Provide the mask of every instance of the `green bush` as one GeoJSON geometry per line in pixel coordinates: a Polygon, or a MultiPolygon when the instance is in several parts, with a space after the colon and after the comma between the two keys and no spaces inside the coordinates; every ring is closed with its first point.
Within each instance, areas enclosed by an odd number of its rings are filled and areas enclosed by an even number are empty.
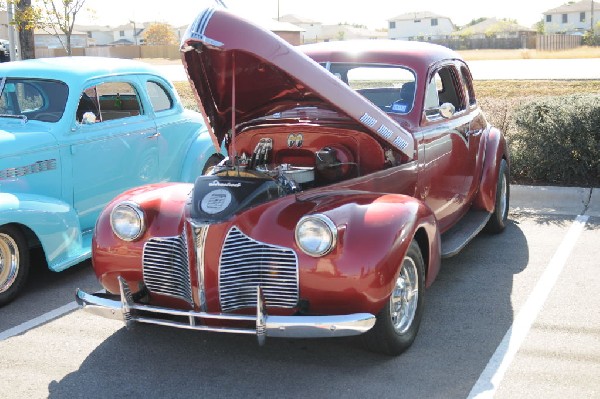
{"type": "Polygon", "coordinates": [[[510,137],[510,145],[512,161],[511,172],[515,181],[520,183],[545,184],[552,184],[568,186],[600,186],[600,95],[574,95],[537,99],[523,105],[517,109],[514,116],[515,128],[510,137]]]}

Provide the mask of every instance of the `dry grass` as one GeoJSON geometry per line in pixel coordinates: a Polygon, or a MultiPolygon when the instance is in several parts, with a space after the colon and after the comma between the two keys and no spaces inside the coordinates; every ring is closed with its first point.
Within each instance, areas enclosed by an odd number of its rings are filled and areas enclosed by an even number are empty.
{"type": "Polygon", "coordinates": [[[466,61],[479,60],[498,60],[521,59],[567,59],[590,58],[600,58],[600,47],[593,47],[583,46],[575,49],[558,51],[540,51],[529,49],[511,49],[507,50],[493,49],[471,50],[457,51],[466,61]]]}

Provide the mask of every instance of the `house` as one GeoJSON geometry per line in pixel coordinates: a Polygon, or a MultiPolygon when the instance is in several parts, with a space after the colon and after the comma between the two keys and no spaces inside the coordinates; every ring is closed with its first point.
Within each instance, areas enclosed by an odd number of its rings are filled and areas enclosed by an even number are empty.
{"type": "Polygon", "coordinates": [[[388,20],[388,36],[391,39],[406,40],[424,40],[443,39],[449,36],[455,30],[455,26],[449,18],[432,12],[425,11],[421,12],[414,12],[402,14],[388,20]]]}
{"type": "Polygon", "coordinates": [[[129,23],[112,28],[112,41],[106,44],[111,45],[136,45],[143,44],[144,40],[142,34],[145,28],[154,22],[146,23],[137,23],[134,21],[130,21],[129,23]]]}
{"type": "MultiPolygon", "coordinates": [[[[45,49],[62,49],[63,45],[58,37],[50,31],[39,29],[34,29],[34,44],[36,48],[45,49]]],[[[87,33],[73,30],[70,37],[71,49],[84,48],[88,47],[88,38],[87,33]]],[[[65,43],[65,37],[61,33],[62,42],[65,43]]]]}
{"type": "Polygon", "coordinates": [[[587,0],[575,2],[545,11],[543,14],[544,28],[546,33],[582,34],[591,29],[600,21],[600,3],[587,0]]]}
{"type": "Polygon", "coordinates": [[[371,30],[366,27],[346,24],[339,24],[335,25],[322,25],[322,37],[318,40],[327,41],[346,40],[363,39],[367,39],[371,40],[376,39],[383,39],[387,38],[387,33],[383,31],[379,31],[371,30]]]}
{"type": "Polygon", "coordinates": [[[283,22],[290,23],[303,29],[303,31],[301,34],[301,44],[310,43],[314,43],[323,40],[323,27],[321,22],[315,21],[308,18],[303,17],[292,14],[288,14],[283,16],[279,18],[279,22],[283,22]]]}
{"type": "Polygon", "coordinates": [[[536,33],[534,29],[520,25],[515,21],[493,18],[488,18],[476,24],[471,25],[452,33],[452,36],[466,37],[474,39],[483,39],[493,37],[502,39],[513,38],[526,37],[534,35],[536,33]]]}
{"type": "Polygon", "coordinates": [[[114,40],[113,32],[113,28],[107,25],[106,26],[94,25],[74,25],[74,30],[81,32],[85,32],[87,36],[88,40],[88,46],[103,46],[107,45],[114,40]]]}

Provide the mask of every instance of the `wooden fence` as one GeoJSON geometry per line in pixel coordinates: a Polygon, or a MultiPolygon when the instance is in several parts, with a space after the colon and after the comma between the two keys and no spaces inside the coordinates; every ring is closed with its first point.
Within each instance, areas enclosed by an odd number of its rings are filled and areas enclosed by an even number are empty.
{"type": "Polygon", "coordinates": [[[536,41],[536,49],[540,51],[553,51],[566,50],[576,48],[582,45],[582,36],[575,35],[549,34],[547,35],[538,35],[536,41]]]}
{"type": "MultiPolygon", "coordinates": [[[[129,46],[116,46],[77,48],[72,48],[72,55],[77,56],[97,56],[115,58],[135,59],[136,58],[153,58],[180,59],[179,45],[165,45],[149,46],[131,45],[129,46]]],[[[65,49],[52,49],[36,48],[36,58],[60,57],[66,55],[65,49]]]]}

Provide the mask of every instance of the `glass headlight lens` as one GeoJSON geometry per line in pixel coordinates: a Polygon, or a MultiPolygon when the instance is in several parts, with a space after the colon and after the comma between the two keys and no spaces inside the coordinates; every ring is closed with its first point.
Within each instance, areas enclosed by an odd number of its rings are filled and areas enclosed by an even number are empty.
{"type": "Polygon", "coordinates": [[[125,241],[132,241],[140,237],[144,230],[144,214],[137,204],[129,202],[124,202],[113,208],[110,217],[111,226],[114,233],[121,239],[125,241]]]}
{"type": "Polygon", "coordinates": [[[296,241],[299,247],[307,254],[314,257],[323,256],[330,252],[335,246],[337,238],[337,229],[333,222],[327,217],[321,214],[304,216],[297,224],[295,234],[296,241]]]}

